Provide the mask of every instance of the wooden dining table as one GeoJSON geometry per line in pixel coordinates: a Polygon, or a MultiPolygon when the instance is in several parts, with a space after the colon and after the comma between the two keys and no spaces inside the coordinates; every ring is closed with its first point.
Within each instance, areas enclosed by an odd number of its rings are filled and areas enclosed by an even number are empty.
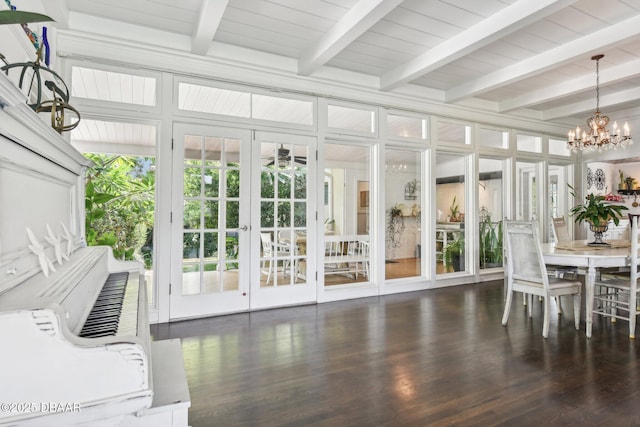
{"type": "Polygon", "coordinates": [[[579,273],[585,274],[585,286],[586,294],[585,301],[586,337],[591,338],[593,314],[593,308],[596,274],[600,268],[625,267],[630,265],[630,240],[609,241],[610,246],[600,247],[587,246],[588,240],[574,240],[574,241],[554,243],[542,243],[542,249],[543,257],[546,264],[577,267],[579,273]]]}

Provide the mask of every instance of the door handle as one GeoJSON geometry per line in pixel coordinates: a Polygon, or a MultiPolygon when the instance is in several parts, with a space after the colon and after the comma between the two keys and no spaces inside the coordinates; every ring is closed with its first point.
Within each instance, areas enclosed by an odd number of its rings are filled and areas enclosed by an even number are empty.
{"type": "Polygon", "coordinates": [[[246,225],[244,225],[240,227],[240,230],[245,231],[246,231],[250,228],[246,225]]]}

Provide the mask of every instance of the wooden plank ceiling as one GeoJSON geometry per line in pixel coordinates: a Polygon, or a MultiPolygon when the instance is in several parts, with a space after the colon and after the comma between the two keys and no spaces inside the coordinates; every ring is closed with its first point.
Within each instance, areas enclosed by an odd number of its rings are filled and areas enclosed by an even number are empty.
{"type": "Polygon", "coordinates": [[[634,109],[640,96],[640,0],[271,0],[67,0],[63,2],[42,1],[44,8],[70,30],[91,31],[126,39],[148,32],[158,45],[187,50],[193,54],[247,61],[271,61],[275,64],[291,64],[295,73],[339,82],[352,81],[354,75],[373,82],[378,91],[417,94],[426,99],[562,123],[574,123],[586,119],[595,109],[595,64],[589,57],[600,52],[606,55],[600,63],[600,107],[608,115],[624,110],[627,117],[635,117],[634,109]]]}

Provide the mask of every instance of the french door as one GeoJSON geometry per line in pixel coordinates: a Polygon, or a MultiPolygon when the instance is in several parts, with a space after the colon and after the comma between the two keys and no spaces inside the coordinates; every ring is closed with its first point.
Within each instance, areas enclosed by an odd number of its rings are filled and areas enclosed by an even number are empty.
{"type": "Polygon", "coordinates": [[[311,182],[307,160],[310,148],[315,141],[293,136],[255,132],[248,130],[176,123],[174,129],[172,207],[172,252],[170,315],[172,319],[212,315],[294,304],[315,300],[315,275],[311,281],[306,277],[316,265],[308,260],[315,238],[308,228],[314,207],[309,189],[311,182]]]}
{"type": "Polygon", "coordinates": [[[251,131],[182,124],[177,123],[174,127],[172,209],[172,237],[171,300],[170,315],[172,319],[241,311],[249,309],[249,246],[250,242],[249,223],[249,172],[251,135],[251,131]]]}
{"type": "Polygon", "coordinates": [[[252,253],[251,309],[255,309],[300,304],[317,300],[316,289],[316,226],[317,222],[316,203],[316,138],[265,132],[256,132],[253,148],[252,189],[252,253]]]}

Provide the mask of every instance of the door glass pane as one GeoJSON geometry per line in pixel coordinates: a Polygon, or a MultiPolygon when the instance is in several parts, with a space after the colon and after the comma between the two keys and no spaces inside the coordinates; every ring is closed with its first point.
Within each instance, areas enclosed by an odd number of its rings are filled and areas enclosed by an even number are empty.
{"type": "Polygon", "coordinates": [[[436,203],[437,213],[436,236],[436,255],[437,259],[436,270],[437,274],[465,271],[466,267],[465,211],[465,186],[467,181],[466,176],[466,160],[464,156],[454,154],[436,153],[436,203]]]}
{"type": "Polygon", "coordinates": [[[439,143],[450,144],[470,144],[470,139],[471,127],[469,126],[454,123],[438,122],[437,125],[437,135],[439,143]]]}
{"type": "MultiPolygon", "coordinates": [[[[95,165],[87,171],[86,204],[86,214],[87,224],[86,237],[88,246],[107,245],[112,248],[114,256],[118,259],[139,261],[144,264],[149,306],[155,306],[156,296],[154,281],[153,255],[154,247],[153,237],[155,210],[155,157],[103,154],[85,154],[95,165]],[[106,203],[98,199],[99,194],[105,194],[113,197],[106,203]]],[[[121,150],[126,151],[127,147],[123,145],[121,150]]]]}
{"type": "Polygon", "coordinates": [[[385,239],[386,243],[385,252],[385,279],[391,279],[416,276],[421,276],[421,215],[423,200],[422,190],[420,178],[421,172],[420,152],[395,150],[386,150],[385,173],[386,198],[385,207],[385,239]]]}
{"type": "MultiPolygon", "coordinates": [[[[548,171],[549,179],[548,200],[550,217],[549,220],[549,237],[553,236],[552,228],[553,226],[552,218],[564,217],[567,224],[572,224],[572,220],[568,215],[569,206],[573,206],[573,199],[570,195],[568,185],[568,178],[572,170],[571,166],[567,166],[549,165],[548,171]]],[[[573,234],[573,226],[566,227],[571,237],[573,234]]]]}
{"type": "Polygon", "coordinates": [[[369,234],[371,197],[374,192],[370,184],[370,148],[366,146],[327,144],[325,151],[325,183],[326,193],[324,211],[325,234],[324,239],[324,286],[338,286],[358,282],[368,282],[370,270],[369,246],[370,238],[369,234]]]}
{"type": "Polygon", "coordinates": [[[388,114],[387,117],[387,129],[390,135],[397,137],[413,139],[427,139],[426,124],[427,120],[419,118],[388,114]]]}
{"type": "Polygon", "coordinates": [[[277,287],[298,285],[306,283],[307,191],[307,163],[308,147],[299,145],[261,142],[261,167],[260,234],[261,238],[260,263],[260,287],[277,287]]]}
{"type": "MultiPolygon", "coordinates": [[[[205,173],[203,177],[204,192],[205,197],[217,197],[219,189],[219,171],[215,169],[205,169],[205,173]]],[[[196,196],[199,195],[199,187],[198,192],[196,196]]]]}
{"type": "Polygon", "coordinates": [[[183,227],[186,229],[198,229],[200,222],[200,201],[196,200],[193,200],[184,202],[183,221],[183,227]]]}
{"type": "Polygon", "coordinates": [[[480,157],[479,162],[479,262],[480,269],[503,267],[503,234],[502,230],[503,222],[503,160],[480,157]]]}
{"type": "Polygon", "coordinates": [[[183,295],[215,293],[238,290],[238,264],[237,260],[238,246],[238,220],[240,187],[239,162],[239,140],[219,137],[187,135],[185,139],[184,196],[184,228],[183,251],[184,255],[183,278],[183,295]],[[227,262],[228,258],[234,262],[227,262]]]}
{"type": "Polygon", "coordinates": [[[549,146],[549,155],[555,155],[568,157],[571,155],[571,151],[567,147],[567,140],[560,140],[549,138],[548,142],[549,146]]]}
{"type": "Polygon", "coordinates": [[[525,151],[529,152],[542,153],[542,141],[541,137],[529,135],[517,134],[517,151],[525,151]]]}
{"type": "Polygon", "coordinates": [[[516,164],[516,219],[519,220],[533,221],[537,220],[537,192],[536,171],[537,163],[522,162],[518,161],[516,164]]]}
{"type": "Polygon", "coordinates": [[[484,147],[499,148],[504,149],[508,148],[509,138],[509,133],[506,131],[496,130],[494,129],[480,128],[479,133],[479,145],[484,147]]]}

